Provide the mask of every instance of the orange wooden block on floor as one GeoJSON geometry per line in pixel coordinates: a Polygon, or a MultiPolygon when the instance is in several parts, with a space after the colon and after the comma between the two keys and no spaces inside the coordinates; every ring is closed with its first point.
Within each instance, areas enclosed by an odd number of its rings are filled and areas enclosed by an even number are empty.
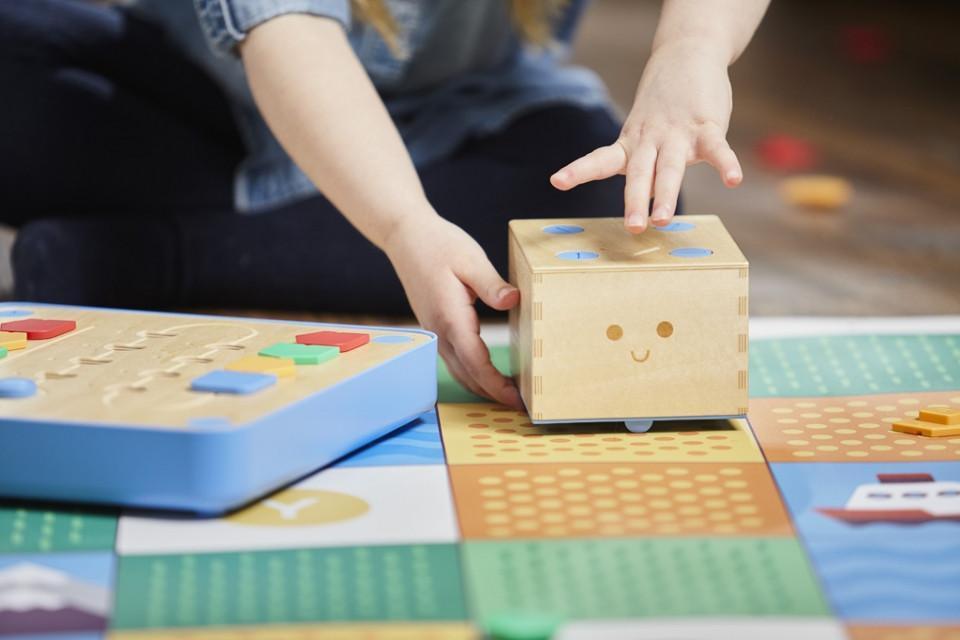
{"type": "Polygon", "coordinates": [[[72,320],[39,319],[35,318],[4,322],[0,326],[0,331],[21,332],[26,333],[27,340],[43,340],[53,338],[76,329],[76,321],[72,320]]]}
{"type": "Polygon", "coordinates": [[[906,420],[893,423],[891,429],[896,432],[929,437],[947,437],[960,435],[960,425],[954,425],[940,424],[917,420],[906,420]]]}
{"type": "Polygon", "coordinates": [[[781,183],[781,192],[784,199],[790,204],[811,209],[828,210],[840,208],[848,203],[852,195],[852,187],[848,181],[838,177],[822,175],[807,175],[788,178],[781,183]]]}
{"type": "Polygon", "coordinates": [[[296,336],[296,342],[307,345],[334,346],[339,348],[341,352],[349,351],[357,348],[369,342],[370,338],[369,334],[363,333],[340,332],[332,331],[319,331],[296,336]]]}
{"type": "Polygon", "coordinates": [[[945,425],[960,425],[960,409],[955,409],[935,407],[930,407],[919,411],[918,420],[923,422],[927,422],[945,425]]]}

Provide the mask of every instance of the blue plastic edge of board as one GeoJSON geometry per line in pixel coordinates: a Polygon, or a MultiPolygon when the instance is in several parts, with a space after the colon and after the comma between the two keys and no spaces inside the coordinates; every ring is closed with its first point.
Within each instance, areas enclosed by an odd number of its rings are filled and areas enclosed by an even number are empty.
{"type": "MultiPolygon", "coordinates": [[[[437,395],[437,336],[425,330],[204,315],[97,308],[102,311],[271,323],[342,329],[349,328],[429,335],[430,341],[261,418],[241,425],[207,426],[178,430],[138,426],[104,425],[0,417],[0,494],[7,497],[72,502],[91,502],[133,507],[178,510],[213,516],[238,508],[333,462],[352,451],[408,423],[435,406],[437,395]],[[374,399],[368,389],[377,389],[374,399]]],[[[88,309],[92,307],[5,301],[0,308],[19,306],[88,309]]]]}

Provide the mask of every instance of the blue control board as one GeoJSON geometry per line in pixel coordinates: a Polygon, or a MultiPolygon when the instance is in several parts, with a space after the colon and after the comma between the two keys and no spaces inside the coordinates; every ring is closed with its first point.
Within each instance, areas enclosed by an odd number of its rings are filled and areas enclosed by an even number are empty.
{"type": "Polygon", "coordinates": [[[436,336],[419,330],[4,302],[0,306],[0,496],[23,499],[97,503],[217,514],[235,509],[324,466],[432,410],[436,400],[436,336]]]}

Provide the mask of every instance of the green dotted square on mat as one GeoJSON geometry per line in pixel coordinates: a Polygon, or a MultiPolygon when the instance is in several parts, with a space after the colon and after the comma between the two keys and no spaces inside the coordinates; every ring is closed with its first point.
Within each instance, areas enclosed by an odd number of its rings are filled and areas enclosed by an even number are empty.
{"type": "MultiPolygon", "coordinates": [[[[835,336],[754,340],[750,344],[750,397],[830,396],[919,391],[946,391],[960,388],[960,335],[943,335],[863,336],[835,336]]],[[[438,369],[439,402],[457,403],[483,401],[454,381],[442,361],[438,369]]],[[[490,347],[491,356],[496,367],[509,376],[509,348],[505,346],[490,347]]]]}
{"type": "Polygon", "coordinates": [[[469,542],[464,544],[464,560],[471,610],[481,619],[506,612],[549,614],[569,619],[614,618],[662,616],[769,615],[807,616],[828,615],[828,609],[802,548],[795,539],[771,538],[646,538],[495,542],[469,542]]]}
{"type": "MultiPolygon", "coordinates": [[[[438,356],[438,402],[453,403],[486,402],[490,400],[476,395],[458,383],[451,375],[445,363],[438,356]]],[[[493,346],[489,348],[492,362],[496,368],[509,377],[510,373],[509,346],[493,346]]]]}
{"type": "Polygon", "coordinates": [[[8,353],[8,349],[5,347],[0,347],[0,359],[2,359],[6,357],[8,353]]]}
{"type": "Polygon", "coordinates": [[[100,514],[69,510],[47,510],[0,506],[0,553],[22,552],[27,553],[55,551],[111,550],[114,545],[117,523],[117,516],[105,513],[100,514]]]}
{"type": "Polygon", "coordinates": [[[330,360],[338,356],[340,352],[338,347],[292,343],[276,343],[259,351],[259,355],[269,357],[292,359],[296,365],[310,365],[319,364],[330,360]]]}
{"type": "Polygon", "coordinates": [[[922,391],[945,391],[960,388],[960,335],[905,335],[901,336],[835,336],[754,341],[750,343],[750,396],[755,397],[826,396],[922,391]]]}
{"type": "Polygon", "coordinates": [[[334,621],[420,620],[461,620],[467,618],[456,545],[346,547],[185,555],[121,556],[117,580],[117,599],[112,627],[121,629],[334,621]]]}

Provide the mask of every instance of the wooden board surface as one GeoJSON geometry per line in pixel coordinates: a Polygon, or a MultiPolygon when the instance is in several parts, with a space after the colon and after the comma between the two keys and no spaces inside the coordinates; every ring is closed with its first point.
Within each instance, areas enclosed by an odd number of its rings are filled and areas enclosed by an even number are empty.
{"type": "Polygon", "coordinates": [[[37,381],[38,393],[30,398],[0,399],[0,416],[133,426],[186,428],[192,420],[208,418],[225,419],[243,425],[362,372],[430,340],[429,335],[411,331],[369,330],[372,340],[383,335],[409,336],[410,342],[389,344],[372,342],[320,365],[297,366],[297,375],[260,392],[245,396],[192,392],[189,387],[192,379],[278,342],[293,342],[296,335],[317,330],[317,326],[249,319],[38,306],[33,317],[77,320],[77,329],[55,339],[30,342],[25,350],[12,351],[0,364],[0,377],[25,377],[37,381]]]}

